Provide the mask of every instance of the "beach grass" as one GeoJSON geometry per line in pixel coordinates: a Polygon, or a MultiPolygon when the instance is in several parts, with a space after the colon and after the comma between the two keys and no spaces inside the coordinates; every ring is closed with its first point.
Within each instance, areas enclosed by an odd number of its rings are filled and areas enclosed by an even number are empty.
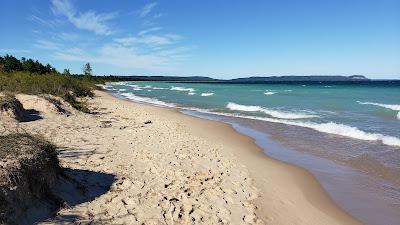
{"type": "Polygon", "coordinates": [[[26,72],[19,71],[17,72],[0,72],[0,92],[19,93],[29,94],[33,95],[48,94],[61,97],[69,103],[75,108],[86,113],[90,112],[86,103],[87,102],[80,100],[84,97],[93,97],[93,90],[97,89],[96,83],[97,84],[105,82],[101,79],[74,75],[64,75],[54,72],[46,74],[33,74],[26,72]]]}

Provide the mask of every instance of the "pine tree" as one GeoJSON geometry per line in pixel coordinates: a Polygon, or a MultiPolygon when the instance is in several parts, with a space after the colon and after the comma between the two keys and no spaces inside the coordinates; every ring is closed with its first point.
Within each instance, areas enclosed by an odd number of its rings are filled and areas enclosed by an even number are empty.
{"type": "Polygon", "coordinates": [[[90,63],[86,63],[83,67],[82,70],[84,75],[87,76],[92,76],[92,69],[90,65],[90,63]]]}

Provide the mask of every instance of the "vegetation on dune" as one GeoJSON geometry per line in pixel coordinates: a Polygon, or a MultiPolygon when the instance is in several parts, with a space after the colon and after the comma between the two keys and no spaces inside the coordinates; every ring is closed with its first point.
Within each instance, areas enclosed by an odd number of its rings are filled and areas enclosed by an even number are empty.
{"type": "MultiPolygon", "coordinates": [[[[44,151],[48,153],[55,154],[56,156],[55,146],[46,140],[42,137],[38,136],[33,136],[26,133],[11,133],[13,134],[4,135],[0,136],[0,158],[12,157],[14,161],[19,157],[23,157],[23,155],[27,155],[34,156],[44,151]]],[[[6,180],[1,180],[0,183],[2,183],[6,180]]]]}
{"type": "Polygon", "coordinates": [[[57,71],[49,64],[45,65],[31,59],[26,60],[25,58],[18,60],[13,56],[7,55],[3,57],[0,56],[0,92],[6,92],[32,94],[49,94],[62,97],[75,108],[84,112],[89,112],[88,108],[85,101],[80,101],[79,98],[84,97],[93,97],[93,90],[97,88],[96,84],[104,83],[105,79],[92,76],[92,68],[88,62],[83,68],[84,76],[80,75],[71,75],[69,69],[65,69],[62,74],[57,71]]]}
{"type": "Polygon", "coordinates": [[[47,199],[52,196],[51,188],[55,185],[56,179],[61,170],[57,156],[56,147],[42,137],[38,136],[34,136],[24,133],[14,133],[0,136],[0,156],[2,160],[0,163],[0,224],[18,224],[18,220],[28,207],[32,207],[35,201],[42,199],[47,199]]]}

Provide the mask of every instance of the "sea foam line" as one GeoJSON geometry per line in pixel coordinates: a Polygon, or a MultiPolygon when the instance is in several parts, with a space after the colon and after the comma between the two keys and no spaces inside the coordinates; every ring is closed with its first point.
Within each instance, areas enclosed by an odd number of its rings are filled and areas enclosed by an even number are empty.
{"type": "Polygon", "coordinates": [[[231,116],[241,118],[264,121],[284,124],[308,128],[321,132],[331,134],[352,138],[360,140],[373,141],[379,141],[383,144],[391,146],[400,147],[400,138],[382,134],[376,133],[372,133],[366,132],[361,130],[356,127],[349,126],[344,124],[340,124],[332,122],[324,123],[302,122],[282,119],[261,117],[240,115],[229,113],[214,112],[207,110],[195,108],[188,108],[176,106],[175,104],[169,103],[164,102],[157,99],[142,97],[137,96],[131,93],[124,93],[120,95],[134,101],[148,103],[162,106],[173,107],[181,109],[191,110],[206,113],[217,115],[226,116],[231,116]]]}
{"type": "Polygon", "coordinates": [[[229,113],[214,112],[210,111],[193,108],[189,108],[189,110],[199,111],[199,112],[212,114],[216,115],[227,116],[233,116],[233,117],[249,119],[283,124],[290,125],[307,128],[320,132],[325,133],[332,134],[349,138],[368,141],[378,141],[383,144],[391,146],[400,147],[400,138],[382,134],[376,133],[372,133],[366,132],[361,130],[356,127],[348,126],[348,125],[331,122],[324,123],[302,122],[290,120],[271,118],[252,116],[247,116],[229,113]]]}
{"type": "Polygon", "coordinates": [[[121,93],[120,95],[130,100],[138,102],[154,104],[155,105],[157,105],[169,107],[176,107],[176,105],[172,103],[168,103],[154,98],[143,97],[135,95],[131,93],[121,93]]]}
{"type": "Polygon", "coordinates": [[[266,108],[258,106],[256,106],[242,105],[231,102],[229,102],[226,107],[227,108],[231,110],[237,111],[254,112],[262,112],[273,117],[283,119],[301,119],[317,117],[316,115],[299,113],[283,112],[284,111],[273,110],[266,108]]]}
{"type": "Polygon", "coordinates": [[[201,93],[201,96],[205,97],[214,95],[215,94],[211,92],[207,92],[205,93],[201,93]]]}
{"type": "Polygon", "coordinates": [[[169,89],[171,90],[180,91],[184,91],[193,92],[196,90],[192,88],[179,87],[173,86],[169,89]]]}
{"type": "Polygon", "coordinates": [[[271,95],[276,94],[276,92],[268,91],[264,92],[265,95],[271,95]]]}
{"type": "Polygon", "coordinates": [[[398,111],[397,115],[397,119],[399,119],[400,121],[400,105],[390,104],[386,104],[371,102],[365,102],[357,101],[357,103],[365,105],[372,105],[376,106],[381,107],[395,111],[398,111]]]}

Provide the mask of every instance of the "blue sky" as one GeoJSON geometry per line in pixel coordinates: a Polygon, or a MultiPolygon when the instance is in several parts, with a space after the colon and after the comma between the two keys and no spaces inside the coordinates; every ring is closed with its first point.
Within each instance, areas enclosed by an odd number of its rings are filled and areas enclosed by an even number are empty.
{"type": "Polygon", "coordinates": [[[334,74],[341,75],[363,74],[372,78],[400,78],[400,0],[337,0],[331,1],[309,0],[282,0],[278,1],[256,0],[252,1],[224,0],[181,1],[169,0],[150,1],[146,0],[42,0],[30,1],[15,0],[0,2],[0,55],[11,54],[21,57],[32,57],[53,65],[61,71],[65,68],[69,68],[76,73],[80,72],[83,63],[91,62],[95,74],[144,75],[201,75],[219,78],[228,78],[250,76],[289,75],[334,74]]]}

